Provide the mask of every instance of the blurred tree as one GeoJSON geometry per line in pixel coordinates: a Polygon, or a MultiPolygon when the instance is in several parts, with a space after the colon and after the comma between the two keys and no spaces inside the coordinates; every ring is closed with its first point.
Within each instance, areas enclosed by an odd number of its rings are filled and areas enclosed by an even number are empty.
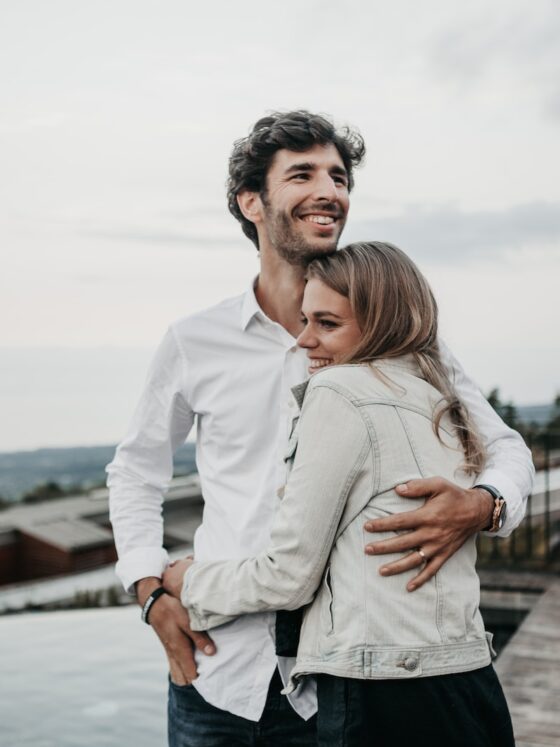
{"type": "Polygon", "coordinates": [[[496,412],[497,412],[507,425],[518,430],[518,418],[516,409],[512,402],[502,402],[500,397],[498,388],[493,388],[487,396],[488,401],[496,412]]]}
{"type": "Polygon", "coordinates": [[[560,394],[558,394],[554,400],[552,413],[544,431],[544,440],[549,449],[556,449],[560,448],[560,394]]]}
{"type": "Polygon", "coordinates": [[[42,501],[62,497],[67,493],[57,482],[51,481],[36,486],[35,488],[24,495],[22,501],[26,503],[37,503],[42,501]]]}

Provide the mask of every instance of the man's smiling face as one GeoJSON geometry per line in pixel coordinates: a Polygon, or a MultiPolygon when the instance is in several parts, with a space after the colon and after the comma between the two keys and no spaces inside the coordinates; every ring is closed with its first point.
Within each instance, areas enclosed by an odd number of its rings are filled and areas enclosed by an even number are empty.
{"type": "Polygon", "coordinates": [[[276,153],[267,174],[266,191],[262,196],[262,238],[287,261],[295,265],[305,265],[315,257],[335,251],[346,220],[349,207],[348,176],[339,152],[333,144],[312,146],[308,151],[296,152],[283,149],[276,153]]]}

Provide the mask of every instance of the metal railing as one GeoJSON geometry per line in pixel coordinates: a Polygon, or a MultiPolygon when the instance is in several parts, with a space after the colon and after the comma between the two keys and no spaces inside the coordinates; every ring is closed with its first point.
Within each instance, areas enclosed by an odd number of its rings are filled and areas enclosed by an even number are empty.
{"type": "Polygon", "coordinates": [[[560,432],[549,432],[540,435],[538,444],[531,445],[538,470],[537,477],[537,489],[528,499],[525,518],[516,530],[508,538],[496,538],[481,534],[478,539],[478,564],[482,567],[507,567],[519,569],[560,570],[560,481],[557,476],[560,466],[560,450],[555,448],[559,439],[560,432]],[[551,485],[551,476],[555,476],[555,484],[551,485]]]}

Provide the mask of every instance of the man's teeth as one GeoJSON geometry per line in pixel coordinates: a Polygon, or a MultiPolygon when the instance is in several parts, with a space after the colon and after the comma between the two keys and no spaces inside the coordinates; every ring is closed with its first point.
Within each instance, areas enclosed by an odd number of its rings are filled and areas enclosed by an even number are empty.
{"type": "Polygon", "coordinates": [[[332,363],[332,359],[312,359],[314,360],[310,360],[310,363],[309,368],[314,369],[318,369],[322,367],[330,365],[332,363]]]}
{"type": "Polygon", "coordinates": [[[335,219],[331,216],[319,215],[308,215],[303,218],[305,221],[312,222],[324,225],[327,225],[333,223],[335,219]]]}

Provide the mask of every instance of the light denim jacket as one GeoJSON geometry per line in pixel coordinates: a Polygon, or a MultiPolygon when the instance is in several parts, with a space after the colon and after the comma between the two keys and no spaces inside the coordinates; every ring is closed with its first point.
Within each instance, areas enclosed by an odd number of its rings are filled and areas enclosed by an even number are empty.
{"type": "MultiPolygon", "coordinates": [[[[235,616],[267,610],[294,609],[306,605],[297,659],[288,690],[293,688],[301,675],[321,672],[339,676],[368,679],[411,678],[472,670],[489,664],[491,644],[486,635],[479,609],[479,581],[475,568],[475,536],[471,537],[423,587],[409,594],[404,586],[418,571],[382,578],[377,569],[400,555],[367,556],[363,549],[372,536],[364,531],[364,521],[413,509],[416,505],[396,494],[395,486],[410,479],[439,475],[467,488],[474,483],[460,468],[465,457],[449,418],[442,418],[439,440],[433,430],[433,413],[442,396],[422,378],[413,357],[406,356],[369,365],[335,366],[316,373],[309,382],[293,390],[302,412],[295,420],[286,458],[294,463],[275,519],[268,549],[257,557],[193,564],[186,573],[181,597],[195,630],[209,629],[228,622],[235,616]]],[[[379,534],[379,539],[395,535],[379,534]]]]}

